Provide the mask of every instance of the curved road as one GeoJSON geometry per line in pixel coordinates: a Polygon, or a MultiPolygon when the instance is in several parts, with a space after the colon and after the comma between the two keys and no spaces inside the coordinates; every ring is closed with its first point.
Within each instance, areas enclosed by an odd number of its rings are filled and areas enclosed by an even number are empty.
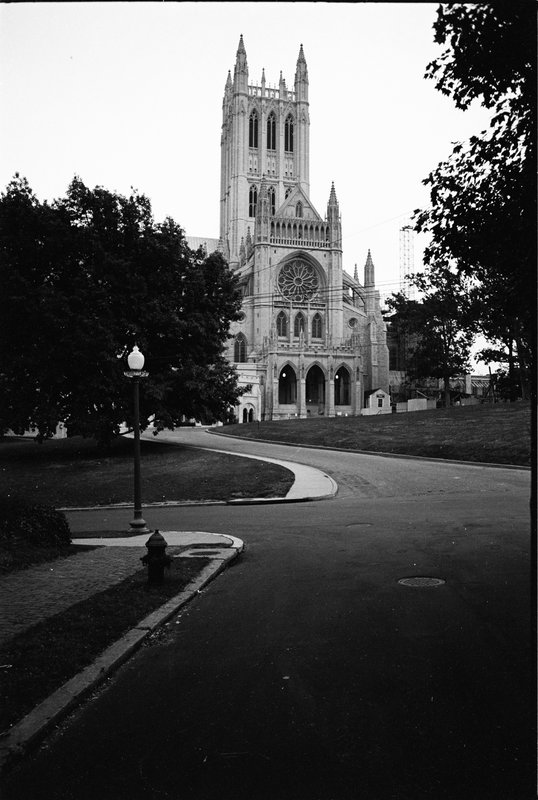
{"type": "MultiPolygon", "coordinates": [[[[148,524],[163,529],[203,530],[239,536],[246,543],[245,553],[139,653],[35,753],[7,778],[3,799],[135,800],[142,797],[181,800],[435,800],[524,800],[535,797],[535,739],[530,733],[534,717],[530,641],[529,472],[298,448],[221,438],[198,430],[181,433],[183,441],[210,448],[294,461],[318,468],[338,481],[338,495],[325,501],[253,506],[215,506],[148,509],[148,524]],[[398,580],[417,576],[443,579],[438,586],[404,586],[398,580]]],[[[125,526],[125,511],[105,511],[107,527],[125,526]]],[[[71,514],[72,530],[90,531],[90,516],[71,514]]]]}

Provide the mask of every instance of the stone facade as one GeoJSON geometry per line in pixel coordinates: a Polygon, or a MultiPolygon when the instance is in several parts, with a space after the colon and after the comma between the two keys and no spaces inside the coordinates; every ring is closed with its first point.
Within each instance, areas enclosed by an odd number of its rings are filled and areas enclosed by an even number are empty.
{"type": "Polygon", "coordinates": [[[246,54],[242,36],[237,51],[233,80],[229,72],[225,88],[221,145],[221,193],[220,248],[238,275],[243,295],[243,319],[232,326],[228,357],[236,364],[241,383],[252,384],[252,390],[244,397],[237,412],[238,421],[313,416],[358,415],[365,406],[365,396],[374,389],[388,390],[388,349],[371,254],[367,256],[362,285],[358,279],[356,264],[353,277],[344,270],[340,210],[333,183],[331,187],[325,217],[321,217],[309,199],[309,131],[308,72],[302,45],[299,52],[293,90],[288,90],[281,72],[278,88],[267,86],[264,71],[259,85],[249,84],[246,54]]]}

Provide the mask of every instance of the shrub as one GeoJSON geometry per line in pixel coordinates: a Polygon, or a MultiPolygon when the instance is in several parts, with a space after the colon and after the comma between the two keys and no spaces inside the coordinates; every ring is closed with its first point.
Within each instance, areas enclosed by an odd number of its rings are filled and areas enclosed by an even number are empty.
{"type": "Polygon", "coordinates": [[[65,514],[48,505],[29,505],[25,500],[15,497],[0,497],[0,541],[4,546],[13,547],[18,542],[22,542],[36,546],[45,547],[60,547],[69,545],[71,541],[70,529],[65,514]]]}

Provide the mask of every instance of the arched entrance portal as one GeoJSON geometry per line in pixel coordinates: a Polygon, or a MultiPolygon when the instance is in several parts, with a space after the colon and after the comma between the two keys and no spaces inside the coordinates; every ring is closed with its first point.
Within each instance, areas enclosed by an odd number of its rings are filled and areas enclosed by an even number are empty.
{"type": "Polygon", "coordinates": [[[346,367],[341,366],[335,374],[335,405],[350,405],[350,374],[346,367]]]}
{"type": "Polygon", "coordinates": [[[309,369],[306,378],[305,386],[306,400],[307,415],[323,415],[325,412],[325,376],[319,366],[315,365],[309,369]]]}
{"type": "Polygon", "coordinates": [[[297,399],[296,376],[294,369],[287,365],[281,369],[279,377],[279,388],[278,399],[279,405],[286,405],[295,404],[297,399]]]}

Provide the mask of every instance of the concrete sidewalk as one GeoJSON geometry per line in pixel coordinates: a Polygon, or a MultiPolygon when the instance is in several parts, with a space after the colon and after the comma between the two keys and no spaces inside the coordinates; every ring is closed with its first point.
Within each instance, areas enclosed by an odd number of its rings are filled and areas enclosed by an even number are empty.
{"type": "MultiPolygon", "coordinates": [[[[119,583],[142,568],[140,558],[147,552],[145,544],[150,535],[144,534],[136,537],[75,539],[74,545],[97,545],[95,550],[81,552],[70,557],[40,564],[4,577],[0,585],[0,605],[3,610],[0,632],[0,646],[5,646],[14,636],[84,600],[119,583]]],[[[243,550],[243,542],[238,538],[205,532],[187,531],[161,531],[168,545],[182,550],[174,557],[189,558],[203,555],[211,561],[184,590],[152,613],[105,651],[89,666],[66,683],[2,735],[0,742],[0,769],[10,760],[23,754],[27,749],[130,656],[154,630],[162,625],[211,581],[243,550]]]]}
{"type": "MultiPolygon", "coordinates": [[[[336,482],[328,475],[320,470],[306,465],[284,460],[223,449],[205,446],[202,437],[208,435],[207,429],[193,428],[181,428],[175,431],[161,431],[156,439],[152,433],[144,432],[141,438],[154,442],[166,444],[180,444],[188,447],[220,453],[253,460],[259,460],[276,464],[292,472],[294,476],[294,482],[285,497],[279,498],[241,498],[227,501],[227,504],[240,505],[257,504],[281,502],[293,502],[326,499],[335,495],[338,489],[336,482]]],[[[249,440],[241,440],[248,448],[249,440]]]]}
{"type": "MultiPolygon", "coordinates": [[[[96,550],[82,551],[69,558],[48,562],[5,577],[0,584],[0,605],[5,610],[0,627],[0,646],[5,645],[11,638],[79,602],[120,582],[141,568],[140,558],[147,553],[145,546],[150,534],[126,537],[99,537],[77,538],[73,544],[98,546],[96,550]]],[[[182,547],[179,557],[188,558],[203,554],[211,559],[210,563],[186,590],[153,613],[106,651],[90,666],[67,683],[11,728],[0,743],[0,766],[11,758],[21,754],[126,659],[150,633],[165,622],[243,551],[244,544],[239,538],[202,531],[160,530],[169,547],[182,547]]],[[[236,456],[276,463],[294,472],[294,483],[284,498],[244,498],[228,501],[228,504],[241,505],[294,502],[327,498],[336,495],[338,485],[326,474],[315,468],[286,461],[246,454],[232,453],[236,456]]],[[[158,441],[211,450],[197,444],[182,431],[162,433],[158,441]]],[[[87,513],[101,514],[105,507],[83,510],[87,513]]],[[[150,433],[143,437],[155,440],[150,433]]]]}

